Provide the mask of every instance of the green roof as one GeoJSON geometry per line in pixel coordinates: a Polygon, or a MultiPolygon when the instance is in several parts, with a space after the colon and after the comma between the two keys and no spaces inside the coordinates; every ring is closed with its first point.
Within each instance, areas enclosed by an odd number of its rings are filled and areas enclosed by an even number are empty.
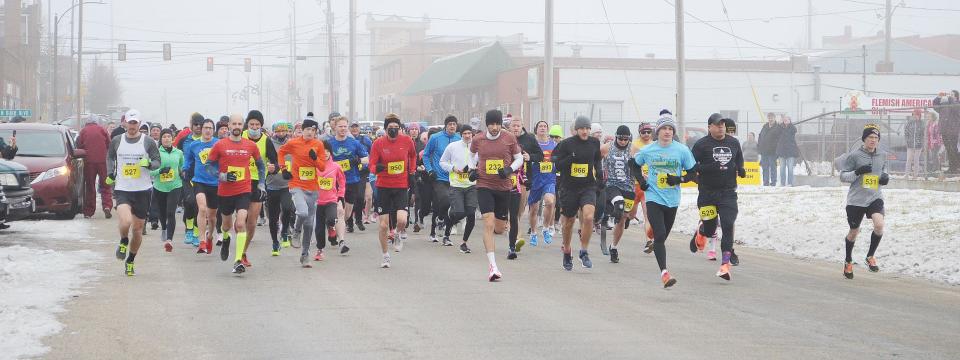
{"type": "Polygon", "coordinates": [[[456,54],[436,60],[424,72],[402,95],[409,95],[426,94],[454,90],[473,88],[490,85],[495,83],[499,72],[512,67],[512,62],[509,55],[498,41],[489,45],[456,54]]]}

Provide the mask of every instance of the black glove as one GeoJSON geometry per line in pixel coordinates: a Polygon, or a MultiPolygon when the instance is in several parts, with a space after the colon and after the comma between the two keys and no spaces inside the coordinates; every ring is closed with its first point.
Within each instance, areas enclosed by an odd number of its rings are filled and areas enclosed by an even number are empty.
{"type": "Polygon", "coordinates": [[[666,177],[666,183],[671,186],[675,186],[681,184],[682,181],[681,177],[676,176],[672,174],[667,174],[666,177]]]}
{"type": "Polygon", "coordinates": [[[350,160],[351,168],[354,169],[359,169],[359,167],[361,164],[361,162],[359,158],[351,158],[350,160]]]}
{"type": "Polygon", "coordinates": [[[316,161],[318,158],[318,156],[315,150],[316,149],[310,149],[309,153],[309,157],[313,160],[316,161]]]}
{"type": "Polygon", "coordinates": [[[861,166],[855,170],[855,174],[859,176],[860,175],[873,172],[872,171],[872,166],[870,165],[865,165],[861,166]]]}
{"type": "Polygon", "coordinates": [[[737,169],[737,176],[741,178],[745,178],[746,176],[746,169],[741,167],[737,169]]]}
{"type": "Polygon", "coordinates": [[[882,173],[879,179],[879,185],[881,185],[886,186],[889,182],[889,175],[886,173],[882,173]]]}
{"type": "Polygon", "coordinates": [[[286,169],[285,168],[282,172],[282,178],[285,180],[291,180],[292,178],[292,173],[291,173],[286,169]]]}
{"type": "Polygon", "coordinates": [[[649,185],[646,180],[641,177],[640,178],[639,180],[640,188],[642,191],[646,191],[649,187],[649,185]]]}
{"type": "Polygon", "coordinates": [[[236,173],[232,172],[227,172],[222,175],[222,179],[228,182],[235,182],[237,181],[237,177],[236,173]]]}
{"type": "Polygon", "coordinates": [[[170,172],[171,168],[172,167],[167,166],[159,169],[159,173],[162,174],[164,174],[170,172]]]}
{"type": "Polygon", "coordinates": [[[473,182],[478,180],[479,176],[479,175],[476,169],[473,169],[469,171],[469,175],[468,177],[469,181],[473,182]]]}
{"type": "Polygon", "coordinates": [[[414,190],[416,185],[416,179],[414,174],[412,173],[408,173],[408,187],[410,190],[414,190]]]}
{"type": "Polygon", "coordinates": [[[523,182],[522,184],[528,192],[531,189],[532,185],[532,181],[530,178],[526,178],[523,182]]]}
{"type": "Polygon", "coordinates": [[[437,178],[437,176],[435,172],[433,171],[428,171],[426,174],[429,178],[431,181],[435,181],[437,178]]]}
{"type": "Polygon", "coordinates": [[[470,171],[469,166],[464,166],[464,167],[461,172],[466,173],[468,173],[470,171]]]}
{"type": "Polygon", "coordinates": [[[507,169],[508,168],[502,168],[498,170],[498,174],[501,179],[506,179],[509,177],[510,173],[507,169]]]}
{"type": "Polygon", "coordinates": [[[382,163],[378,163],[377,165],[376,163],[376,173],[378,173],[382,172],[386,170],[386,166],[383,164],[382,163]]]}

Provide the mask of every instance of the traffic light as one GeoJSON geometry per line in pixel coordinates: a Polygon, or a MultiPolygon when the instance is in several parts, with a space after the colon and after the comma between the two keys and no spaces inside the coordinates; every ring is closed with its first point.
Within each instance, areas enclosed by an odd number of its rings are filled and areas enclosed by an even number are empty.
{"type": "Polygon", "coordinates": [[[170,61],[171,59],[171,44],[169,43],[164,43],[163,46],[163,60],[166,61],[170,61]]]}
{"type": "Polygon", "coordinates": [[[118,45],[118,61],[126,61],[127,49],[126,45],[125,43],[121,43],[119,44],[118,45]]]}
{"type": "Polygon", "coordinates": [[[212,57],[207,57],[207,70],[208,72],[212,72],[214,69],[214,58],[212,57]]]}
{"type": "Polygon", "coordinates": [[[251,58],[244,58],[244,72],[251,72],[252,66],[252,62],[251,58]]]}

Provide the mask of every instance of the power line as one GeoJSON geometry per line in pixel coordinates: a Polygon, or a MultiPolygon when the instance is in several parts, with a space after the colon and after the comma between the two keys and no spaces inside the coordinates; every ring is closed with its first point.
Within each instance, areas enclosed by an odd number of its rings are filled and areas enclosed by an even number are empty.
{"type": "MultiPolygon", "coordinates": [[[[463,18],[417,16],[397,15],[391,14],[367,13],[367,15],[386,17],[396,17],[415,20],[422,19],[434,21],[468,22],[489,23],[543,25],[543,21],[519,20],[507,20],[463,18]]],[[[766,22],[776,20],[800,18],[806,18],[812,16],[827,16],[841,14],[845,14],[867,12],[874,12],[881,9],[878,8],[874,9],[861,9],[798,15],[791,15],[735,19],[731,19],[732,22],[750,22],[759,21],[766,22]]],[[[606,21],[602,22],[590,21],[584,22],[554,22],[555,25],[600,25],[604,26],[613,25],[670,25],[675,24],[675,21],[625,22],[612,22],[606,21]]],[[[712,23],[724,23],[728,20],[699,20],[699,22],[712,23]]]]}
{"type": "MultiPolygon", "coordinates": [[[[736,39],[767,49],[783,53],[794,56],[801,55],[787,50],[776,48],[762,44],[746,38],[741,37],[733,33],[720,28],[712,24],[705,21],[688,11],[684,11],[685,14],[697,20],[701,23],[718,31],[728,35],[736,39]]],[[[672,7],[676,6],[668,0],[662,0],[672,7]]]]}

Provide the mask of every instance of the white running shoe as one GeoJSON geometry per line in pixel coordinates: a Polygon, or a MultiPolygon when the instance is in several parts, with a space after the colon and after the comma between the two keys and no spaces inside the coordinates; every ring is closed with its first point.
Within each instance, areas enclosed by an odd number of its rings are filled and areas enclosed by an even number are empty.
{"type": "Polygon", "coordinates": [[[384,255],[381,264],[381,268],[390,268],[391,266],[391,259],[389,255],[384,255]]]}
{"type": "Polygon", "coordinates": [[[491,283],[497,281],[502,278],[502,275],[497,268],[491,265],[489,268],[489,272],[488,279],[491,283]]]}

